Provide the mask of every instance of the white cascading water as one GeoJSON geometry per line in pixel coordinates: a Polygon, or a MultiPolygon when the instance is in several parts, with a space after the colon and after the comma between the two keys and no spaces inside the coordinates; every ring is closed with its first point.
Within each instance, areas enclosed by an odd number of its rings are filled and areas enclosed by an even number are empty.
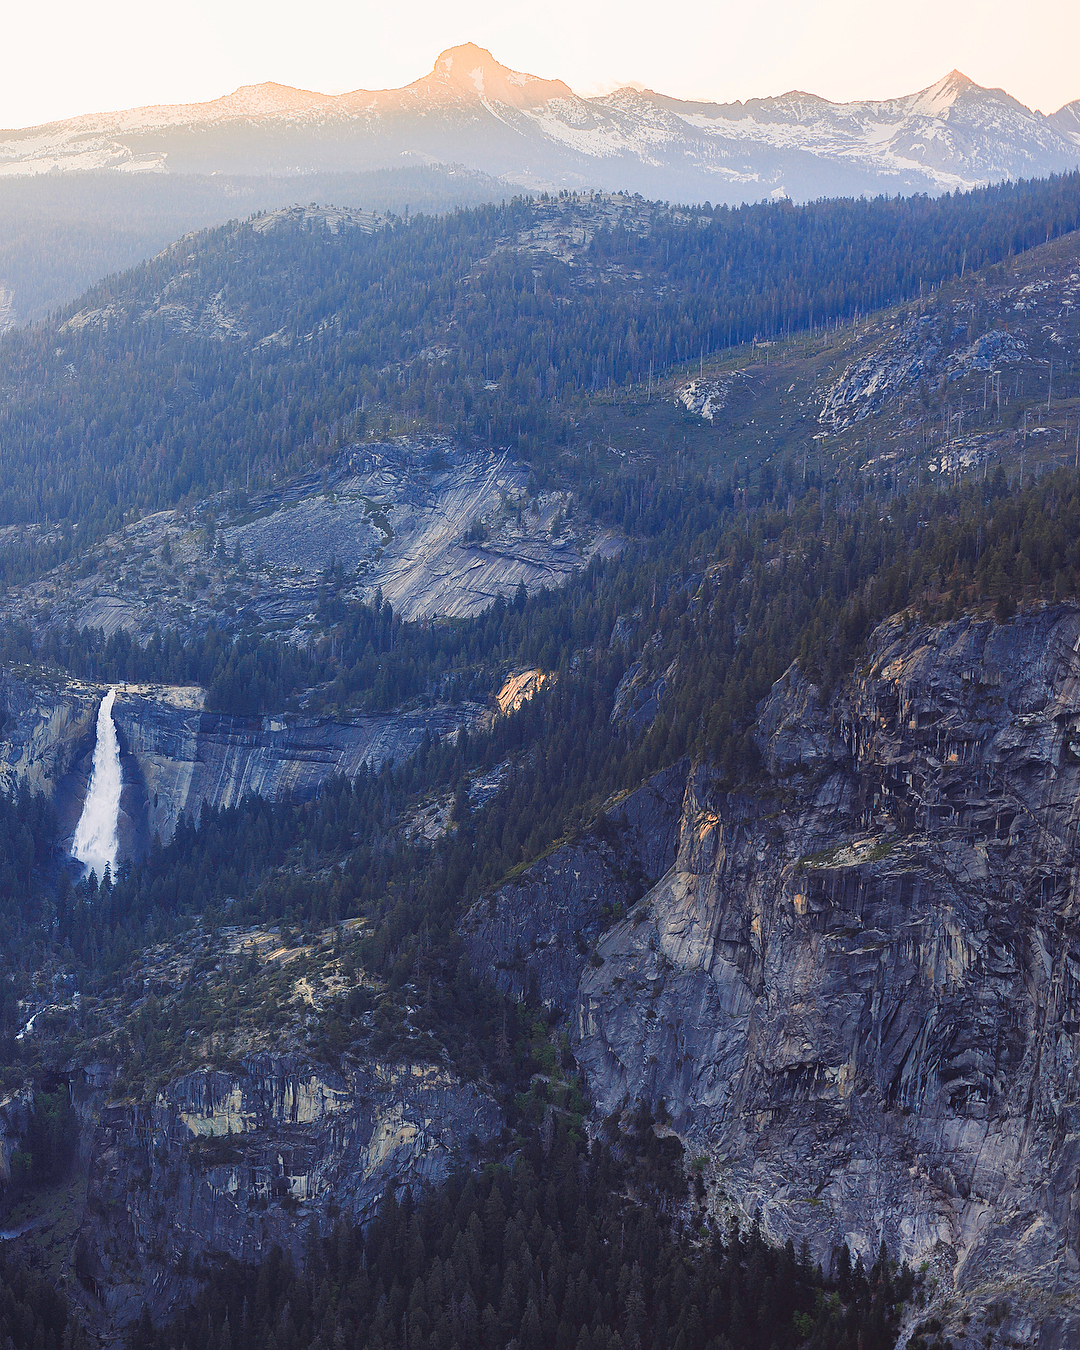
{"type": "Polygon", "coordinates": [[[101,878],[107,865],[114,873],[118,848],[118,821],[122,784],[119,746],[112,714],[116,689],[111,689],[101,703],[97,717],[96,738],[91,775],[82,813],[75,832],[72,850],[73,856],[101,878]]]}

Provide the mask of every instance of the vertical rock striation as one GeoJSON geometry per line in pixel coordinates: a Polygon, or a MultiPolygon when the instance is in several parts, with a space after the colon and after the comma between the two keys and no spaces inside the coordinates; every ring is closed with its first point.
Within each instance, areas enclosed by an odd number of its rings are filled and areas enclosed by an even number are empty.
{"type": "Polygon", "coordinates": [[[760,1206],[773,1236],[808,1237],[822,1256],[840,1239],[868,1257],[883,1239],[909,1261],[930,1260],[958,1294],[951,1315],[972,1314],[971,1328],[949,1327],[955,1344],[971,1341],[988,1298],[1005,1295],[1041,1346],[1080,1342],[1080,936],[1077,840],[1080,806],[1080,610],[1058,606],[1002,625],[966,618],[935,629],[885,622],[872,637],[865,666],[825,706],[795,667],[774,687],[757,723],[768,779],[755,798],[726,792],[706,765],[695,766],[687,785],[675,864],[628,917],[607,930],[581,976],[573,1019],[574,1043],[601,1113],[637,1098],[664,1099],[680,1131],[715,1159],[725,1192],[749,1212],[760,1206]]]}
{"type": "MultiPolygon", "coordinates": [[[[337,775],[356,776],[362,768],[413,755],[427,735],[444,737],[484,723],[491,714],[479,704],[444,705],[400,713],[360,715],[346,721],[298,717],[239,717],[205,711],[204,692],[198,688],[119,685],[112,714],[120,745],[124,785],[120,818],[120,857],[139,855],[157,833],[167,842],[183,812],[197,818],[203,802],[212,807],[232,805],[251,792],[273,801],[310,799],[327,780],[337,775]]],[[[22,784],[56,798],[63,830],[73,832],[84,802],[94,748],[94,720],[104,688],[58,678],[31,683],[3,673],[0,677],[0,709],[3,719],[0,747],[0,790],[22,784]]]]}
{"type": "Polygon", "coordinates": [[[199,1260],[222,1253],[253,1262],[276,1242],[299,1258],[311,1224],[324,1231],[339,1217],[358,1222],[370,1217],[387,1188],[442,1180],[466,1150],[469,1138],[484,1145],[503,1127],[500,1109],[481,1089],[431,1065],[344,1062],[339,1071],[300,1057],[259,1055],[246,1059],[231,1071],[204,1070],[187,1074],[163,1086],[152,1105],[108,1101],[99,1075],[86,1074],[73,1096],[93,1138],[87,1199],[73,1264],[91,1317],[118,1328],[138,1315],[149,1293],[155,1312],[164,1313],[182,1296],[192,1294],[199,1260]]]}

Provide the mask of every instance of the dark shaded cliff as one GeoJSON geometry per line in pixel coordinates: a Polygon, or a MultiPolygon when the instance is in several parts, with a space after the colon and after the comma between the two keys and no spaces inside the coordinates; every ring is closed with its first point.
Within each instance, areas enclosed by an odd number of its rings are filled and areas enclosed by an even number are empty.
{"type": "Polygon", "coordinates": [[[255,1055],[227,1071],[190,1072],[163,1087],[151,1104],[109,1101],[95,1071],[81,1074],[73,1092],[90,1140],[89,1183],[72,1264],[88,1317],[117,1329],[137,1315],[148,1297],[157,1314],[194,1292],[200,1260],[222,1253],[253,1261],[277,1242],[301,1260],[305,1235],[312,1223],[325,1232],[337,1217],[358,1221],[369,1218],[388,1186],[441,1181],[466,1151],[469,1138],[483,1145],[502,1128],[502,1113],[489,1095],[434,1065],[344,1062],[340,1072],[297,1056],[255,1055]]]}
{"type": "Polygon", "coordinates": [[[591,946],[606,927],[668,869],[674,859],[687,766],[683,763],[655,776],[642,787],[612,805],[602,821],[582,837],[562,845],[476,904],[464,918],[460,927],[472,965],[492,979],[498,988],[516,999],[537,998],[565,1012],[573,1005],[580,976],[588,961],[591,946]]]}

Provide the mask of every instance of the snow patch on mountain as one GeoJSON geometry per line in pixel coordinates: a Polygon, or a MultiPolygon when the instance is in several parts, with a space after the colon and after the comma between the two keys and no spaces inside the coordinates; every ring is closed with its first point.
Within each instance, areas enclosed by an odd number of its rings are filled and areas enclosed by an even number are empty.
{"type": "Polygon", "coordinates": [[[1047,119],[1057,132],[1080,146],[1080,99],[1066,105],[1047,119]]]}
{"type": "Polygon", "coordinates": [[[1025,107],[1001,90],[982,88],[956,70],[926,89],[898,98],[837,104],[804,91],[728,104],[688,102],[630,86],[596,98],[580,98],[565,83],[510,70],[474,43],[443,51],[429,74],[402,89],[327,95],[271,83],[247,86],[207,103],[157,106],[102,113],[0,134],[0,176],[74,170],[294,173],[357,165],[390,167],[403,161],[456,162],[517,182],[538,186],[652,187],[654,196],[738,201],[766,197],[782,183],[800,182],[802,197],[838,190],[936,191],[1067,170],[1080,163],[1080,99],[1048,117],[1025,107]]]}

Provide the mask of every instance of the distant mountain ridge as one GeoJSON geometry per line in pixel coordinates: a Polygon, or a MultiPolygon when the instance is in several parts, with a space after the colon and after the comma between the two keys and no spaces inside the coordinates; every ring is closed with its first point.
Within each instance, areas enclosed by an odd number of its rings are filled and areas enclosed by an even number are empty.
{"type": "Polygon", "coordinates": [[[327,95],[271,83],[243,87],[215,101],[92,114],[36,127],[0,132],[0,176],[109,169],[127,173],[215,173],[277,175],[351,171],[429,163],[458,163],[499,177],[510,186],[628,189],[653,197],[734,202],[784,196],[799,200],[825,195],[952,190],[1010,178],[1045,176],[1080,164],[1080,98],[1049,116],[1027,108],[1002,90],[982,88],[956,70],[925,90],[895,99],[837,104],[803,91],[727,104],[692,102],[629,87],[595,98],[580,98],[565,83],[509,70],[482,48],[469,43],[442,52],[430,73],[402,89],[327,95]]]}

